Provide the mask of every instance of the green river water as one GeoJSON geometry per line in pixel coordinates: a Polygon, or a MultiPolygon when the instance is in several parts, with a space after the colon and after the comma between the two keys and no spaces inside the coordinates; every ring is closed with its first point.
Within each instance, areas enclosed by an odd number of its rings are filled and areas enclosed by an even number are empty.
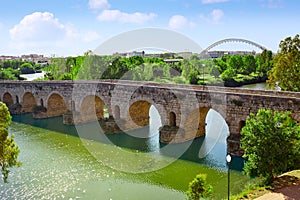
{"type": "MultiPolygon", "coordinates": [[[[124,134],[118,134],[110,136],[110,141],[114,141],[114,145],[83,138],[77,136],[75,127],[62,125],[61,118],[55,118],[43,120],[34,120],[28,115],[14,116],[14,121],[11,126],[9,132],[14,134],[21,151],[19,159],[23,164],[20,168],[13,168],[9,176],[9,184],[0,183],[0,199],[69,199],[138,200],[152,200],[185,199],[185,192],[190,181],[199,173],[207,174],[207,180],[213,187],[213,199],[227,199],[227,169],[225,160],[226,150],[226,144],[220,140],[213,147],[205,158],[199,159],[199,150],[204,145],[208,145],[205,138],[200,138],[194,141],[183,156],[179,159],[172,158],[172,155],[165,155],[157,152],[160,148],[158,139],[155,135],[151,138],[134,140],[124,134]],[[47,130],[55,127],[59,130],[47,130]],[[139,142],[145,145],[138,146],[139,142]],[[148,142],[147,148],[143,148],[148,142]],[[155,152],[150,154],[144,152],[155,152]],[[129,143],[134,145],[129,147],[129,143]]],[[[239,171],[232,170],[230,190],[232,194],[239,193],[250,180],[239,171]]],[[[241,159],[235,158],[232,167],[239,168],[241,159]]],[[[171,149],[176,150],[182,147],[174,145],[171,149]]],[[[211,128],[216,127],[213,122],[211,128]]],[[[88,133],[88,129],[83,129],[88,133]]]]}

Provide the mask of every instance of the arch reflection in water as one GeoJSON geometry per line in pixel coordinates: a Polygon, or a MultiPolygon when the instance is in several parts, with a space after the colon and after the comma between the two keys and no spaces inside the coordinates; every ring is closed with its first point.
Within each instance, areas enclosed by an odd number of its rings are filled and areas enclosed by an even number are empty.
{"type": "Polygon", "coordinates": [[[210,165],[226,167],[225,157],[226,157],[227,146],[227,142],[226,140],[229,135],[229,129],[224,119],[219,113],[212,109],[211,109],[208,114],[206,120],[206,135],[204,139],[201,147],[199,151],[198,156],[200,159],[204,158],[204,162],[210,165]]]}
{"type": "Polygon", "coordinates": [[[149,151],[153,152],[154,151],[159,151],[160,146],[159,143],[159,129],[162,125],[161,120],[161,118],[158,111],[155,107],[156,106],[151,106],[150,108],[149,115],[150,113],[149,131],[149,139],[147,142],[147,144],[149,151]]]}
{"type": "MultiPolygon", "coordinates": [[[[138,152],[133,156],[135,161],[141,152],[150,152],[149,157],[145,159],[149,162],[148,158],[152,156],[159,159],[159,155],[165,155],[171,158],[173,154],[177,155],[179,150],[180,151],[185,148],[184,144],[169,144],[167,150],[163,150],[164,144],[159,144],[159,137],[158,128],[161,126],[160,121],[160,116],[153,105],[150,109],[150,126],[139,130],[131,135],[138,135],[138,131],[148,133],[148,138],[137,138],[127,134],[113,134],[111,135],[97,134],[96,131],[99,127],[99,123],[90,123],[79,126],[77,128],[86,133],[86,139],[93,140],[96,142],[88,142],[88,145],[95,144],[99,142],[108,144],[112,143],[116,146],[121,147],[125,151],[138,152]]],[[[194,140],[190,146],[180,158],[181,159],[206,164],[215,168],[226,169],[226,163],[225,159],[226,155],[226,139],[229,133],[228,128],[223,118],[214,110],[210,110],[207,116],[206,121],[207,124],[206,129],[207,133],[205,137],[201,137],[194,140]]],[[[16,121],[52,130],[61,132],[72,135],[78,136],[75,126],[70,126],[62,124],[62,117],[57,117],[45,119],[34,120],[29,113],[25,115],[14,115],[13,118],[16,121]]],[[[234,168],[241,171],[243,164],[243,158],[234,158],[233,164],[238,166],[234,168]]],[[[95,151],[102,154],[101,158],[106,159],[112,159],[107,157],[103,151],[98,151],[96,147],[95,151]]],[[[119,152],[116,152],[116,158],[118,162],[122,162],[120,158],[119,152]]]]}

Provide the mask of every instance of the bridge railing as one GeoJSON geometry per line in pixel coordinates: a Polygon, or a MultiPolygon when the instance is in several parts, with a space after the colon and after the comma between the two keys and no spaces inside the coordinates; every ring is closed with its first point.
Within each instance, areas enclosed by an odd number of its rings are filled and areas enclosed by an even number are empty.
{"type": "Polygon", "coordinates": [[[288,92],[284,91],[266,90],[256,90],[244,88],[233,88],[214,86],[208,86],[181,84],[171,84],[155,82],[142,82],[138,81],[118,80],[94,80],[88,81],[85,80],[81,81],[39,81],[35,82],[27,81],[0,81],[0,89],[7,84],[19,84],[22,86],[34,84],[37,85],[41,84],[41,85],[45,84],[50,85],[62,85],[85,84],[99,84],[118,85],[139,86],[148,87],[152,87],[177,90],[181,90],[213,92],[225,93],[230,94],[243,94],[263,96],[282,97],[287,97],[300,98],[300,92],[288,92]]]}

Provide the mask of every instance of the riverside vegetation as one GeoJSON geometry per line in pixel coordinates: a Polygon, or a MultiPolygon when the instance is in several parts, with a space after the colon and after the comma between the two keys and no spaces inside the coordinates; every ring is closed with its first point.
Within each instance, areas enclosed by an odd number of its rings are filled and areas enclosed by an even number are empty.
{"type": "Polygon", "coordinates": [[[200,59],[198,55],[193,55],[187,60],[172,54],[161,54],[159,58],[155,57],[150,57],[134,56],[129,58],[116,56],[102,56],[94,55],[88,52],[83,56],[64,58],[52,58],[51,63],[48,67],[44,69],[47,73],[44,80],[84,80],[119,79],[139,81],[149,81],[169,83],[204,85],[212,85],[239,86],[243,84],[257,82],[265,82],[271,69],[272,52],[265,50],[261,54],[256,56],[251,54],[243,56],[239,55],[225,55],[220,58],[212,59],[200,59]],[[164,59],[175,59],[181,58],[181,60],[173,63],[166,63],[164,59]]]}
{"type": "Polygon", "coordinates": [[[33,73],[40,72],[42,68],[43,68],[48,65],[38,63],[25,61],[15,60],[5,60],[0,62],[0,80],[23,80],[25,79],[20,76],[22,74],[29,74],[33,73]]]}
{"type": "Polygon", "coordinates": [[[14,140],[14,135],[9,136],[8,132],[8,128],[11,122],[11,116],[6,105],[4,103],[0,102],[0,164],[2,175],[2,176],[4,183],[7,183],[8,179],[9,171],[10,173],[9,168],[16,166],[20,166],[21,164],[22,163],[17,160],[20,152],[19,148],[14,140]]]}

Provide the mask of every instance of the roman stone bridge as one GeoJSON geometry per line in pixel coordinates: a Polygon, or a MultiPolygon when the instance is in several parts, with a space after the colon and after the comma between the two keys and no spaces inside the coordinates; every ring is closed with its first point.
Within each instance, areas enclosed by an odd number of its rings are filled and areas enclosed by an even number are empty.
{"type": "Polygon", "coordinates": [[[46,82],[4,81],[0,82],[0,100],[7,104],[12,114],[19,114],[32,112],[34,118],[46,118],[58,116],[63,116],[63,122],[66,124],[79,124],[98,120],[105,133],[109,133],[126,131],[143,127],[149,125],[149,112],[150,106],[155,106],[161,117],[160,140],[163,143],[179,143],[191,140],[205,134],[205,120],[209,110],[213,109],[219,113],[224,119],[229,127],[230,135],[227,140],[228,144],[228,151],[239,156],[243,153],[240,148],[240,133],[241,129],[245,124],[245,120],[250,113],[257,113],[259,108],[277,109],[282,111],[289,110],[293,112],[293,117],[300,122],[300,93],[273,91],[263,91],[206,86],[181,85],[147,82],[119,81],[50,81],[46,82]]]}

